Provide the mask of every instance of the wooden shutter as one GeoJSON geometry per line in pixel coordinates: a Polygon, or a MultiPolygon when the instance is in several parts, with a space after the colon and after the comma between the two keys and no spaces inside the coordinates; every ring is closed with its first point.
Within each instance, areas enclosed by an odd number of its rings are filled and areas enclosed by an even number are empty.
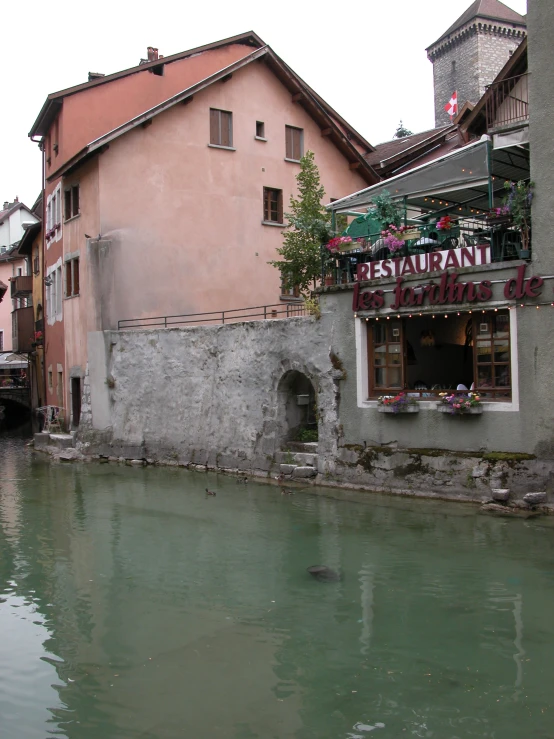
{"type": "Polygon", "coordinates": [[[71,190],[65,190],[65,200],[64,207],[65,211],[64,215],[66,220],[70,219],[72,215],[71,200],[71,190]]]}
{"type": "Polygon", "coordinates": [[[286,159],[293,159],[293,152],[292,133],[292,129],[290,126],[286,126],[286,159]]]}
{"type": "Polygon", "coordinates": [[[79,272],[79,259],[77,258],[73,260],[73,295],[78,295],[80,291],[79,272]]]}
{"type": "Polygon", "coordinates": [[[75,216],[79,214],[79,185],[75,185],[71,187],[72,199],[72,215],[75,216]]]}
{"type": "Polygon", "coordinates": [[[68,260],[65,264],[66,272],[66,297],[70,297],[73,293],[72,286],[72,262],[68,260]]]}
{"type": "Polygon", "coordinates": [[[230,112],[220,111],[221,121],[221,145],[231,147],[232,145],[232,115],[230,112]]]}
{"type": "Polygon", "coordinates": [[[220,145],[220,110],[210,109],[210,143],[214,145],[220,145]]]}

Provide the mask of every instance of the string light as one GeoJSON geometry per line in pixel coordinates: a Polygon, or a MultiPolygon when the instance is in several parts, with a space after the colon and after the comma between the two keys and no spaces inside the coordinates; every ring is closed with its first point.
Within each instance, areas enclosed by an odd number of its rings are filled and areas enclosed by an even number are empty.
{"type": "Polygon", "coordinates": [[[446,314],[443,316],[446,318],[449,316],[446,314]]]}

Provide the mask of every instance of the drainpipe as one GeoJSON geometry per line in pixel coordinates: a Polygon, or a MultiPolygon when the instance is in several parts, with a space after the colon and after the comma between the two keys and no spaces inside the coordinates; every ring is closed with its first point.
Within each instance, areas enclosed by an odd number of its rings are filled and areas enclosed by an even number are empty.
{"type": "MultiPolygon", "coordinates": [[[[42,194],[43,200],[42,211],[42,216],[41,263],[41,268],[39,274],[41,280],[42,296],[43,334],[43,349],[42,360],[43,386],[45,394],[43,400],[45,405],[47,405],[47,381],[46,358],[46,327],[47,323],[46,318],[46,304],[45,300],[46,288],[44,280],[45,274],[45,253],[46,209],[45,184],[45,151],[44,140],[40,139],[39,146],[42,157],[42,194]]],[[[38,381],[38,371],[37,373],[37,383],[38,381]]]]}

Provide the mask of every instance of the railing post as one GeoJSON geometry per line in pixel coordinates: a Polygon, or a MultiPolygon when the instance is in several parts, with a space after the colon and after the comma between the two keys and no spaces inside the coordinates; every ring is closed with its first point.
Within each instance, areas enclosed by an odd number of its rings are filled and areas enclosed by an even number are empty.
{"type": "Polygon", "coordinates": [[[167,316],[165,316],[164,319],[164,327],[167,328],[167,316]]]}
{"type": "Polygon", "coordinates": [[[225,322],[225,311],[222,311],[222,324],[226,323],[225,322]]]}
{"type": "Polygon", "coordinates": [[[266,310],[267,306],[264,305],[264,320],[268,319],[267,318],[267,315],[266,310]]]}

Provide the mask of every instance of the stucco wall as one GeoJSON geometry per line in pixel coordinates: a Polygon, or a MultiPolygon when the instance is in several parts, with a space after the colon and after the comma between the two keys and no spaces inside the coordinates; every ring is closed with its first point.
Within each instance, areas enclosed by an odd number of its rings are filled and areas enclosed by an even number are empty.
{"type": "Polygon", "coordinates": [[[118,319],[157,315],[193,313],[277,303],[280,295],[279,271],[268,264],[282,244],[282,228],[263,224],[263,186],[282,189],[285,213],[292,194],[296,194],[297,163],[285,161],[285,124],[304,129],[304,151],[313,150],[328,200],[342,197],[365,186],[362,177],[349,169],[348,163],[307,113],[264,65],[255,63],[236,72],[228,82],[211,86],[185,106],[180,105],[155,118],[151,126],[134,130],[114,142],[99,159],[100,227],[103,237],[112,243],[104,258],[104,267],[114,278],[104,285],[103,302],[104,328],[116,328],[118,319]],[[233,151],[210,147],[209,107],[233,112],[233,151]],[[266,141],[255,140],[256,121],[264,121],[266,141]]]}

